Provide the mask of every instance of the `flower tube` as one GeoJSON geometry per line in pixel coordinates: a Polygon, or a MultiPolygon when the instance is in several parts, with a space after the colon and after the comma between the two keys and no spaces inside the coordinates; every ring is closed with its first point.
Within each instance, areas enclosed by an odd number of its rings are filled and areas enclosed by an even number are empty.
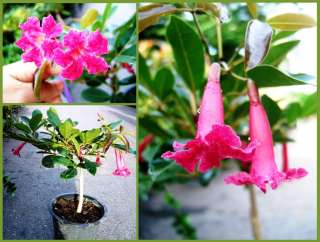
{"type": "Polygon", "coordinates": [[[116,164],[117,168],[116,169],[113,173],[114,175],[119,176],[129,176],[131,173],[129,169],[125,166],[123,156],[121,151],[117,149],[113,149],[115,150],[116,164]]]}
{"type": "Polygon", "coordinates": [[[22,142],[19,146],[14,149],[11,150],[11,151],[13,155],[21,157],[20,151],[21,151],[23,147],[27,144],[26,142],[22,142]]]}
{"type": "Polygon", "coordinates": [[[249,124],[250,128],[250,137],[252,141],[256,141],[258,144],[252,158],[251,164],[250,173],[244,172],[240,172],[234,175],[229,176],[224,179],[227,184],[243,185],[248,184],[253,184],[260,188],[265,194],[266,190],[266,184],[270,185],[272,189],[276,189],[282,182],[306,176],[307,172],[302,168],[294,169],[290,169],[286,172],[282,172],[278,171],[276,163],[275,163],[273,146],[272,131],[266,113],[262,104],[261,104],[257,88],[252,80],[248,80],[248,91],[250,102],[249,124]]]}
{"type": "Polygon", "coordinates": [[[174,141],[173,146],[174,152],[168,151],[163,154],[161,158],[174,160],[190,173],[194,172],[197,167],[200,172],[205,172],[214,167],[219,167],[222,159],[231,158],[238,159],[246,161],[250,160],[255,148],[255,143],[251,142],[248,146],[245,147],[233,129],[229,126],[224,124],[224,112],[222,92],[220,85],[220,67],[218,63],[213,63],[210,68],[207,85],[206,85],[200,107],[200,112],[197,127],[196,138],[184,144],[174,141]]]}

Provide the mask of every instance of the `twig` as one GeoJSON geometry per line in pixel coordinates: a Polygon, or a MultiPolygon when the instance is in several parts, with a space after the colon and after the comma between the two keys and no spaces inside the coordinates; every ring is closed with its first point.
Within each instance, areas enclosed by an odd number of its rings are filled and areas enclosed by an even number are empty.
{"type": "Polygon", "coordinates": [[[250,218],[252,227],[253,235],[255,240],[260,240],[261,238],[261,231],[259,219],[257,206],[256,201],[256,196],[254,188],[252,185],[249,185],[250,201],[251,208],[250,211],[250,218]]]}
{"type": "Polygon", "coordinates": [[[214,18],[216,19],[216,27],[217,37],[218,53],[219,60],[221,60],[223,57],[223,44],[222,40],[221,25],[220,20],[218,18],[214,18]]]}
{"type": "Polygon", "coordinates": [[[209,45],[205,37],[200,28],[200,26],[195,12],[191,12],[196,28],[204,45],[205,49],[206,52],[209,57],[210,57],[209,45]]]}

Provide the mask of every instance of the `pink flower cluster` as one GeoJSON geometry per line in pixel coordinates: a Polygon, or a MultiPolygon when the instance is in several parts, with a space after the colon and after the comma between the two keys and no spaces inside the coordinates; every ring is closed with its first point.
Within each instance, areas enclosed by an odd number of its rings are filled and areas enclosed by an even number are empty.
{"type": "Polygon", "coordinates": [[[21,24],[22,36],[16,43],[17,46],[23,50],[22,60],[26,62],[34,62],[39,68],[45,60],[53,62],[62,68],[61,75],[62,77],[70,80],[78,79],[82,74],[85,67],[90,75],[107,71],[109,67],[105,60],[100,56],[108,53],[108,40],[98,31],[92,32],[71,30],[63,36],[62,42],[57,39],[62,34],[63,26],[57,23],[51,15],[48,16],[43,18],[41,26],[38,17],[29,17],[26,22],[21,24]]]}
{"type": "Polygon", "coordinates": [[[274,158],[272,134],[268,118],[260,101],[258,91],[252,80],[248,80],[248,85],[250,104],[249,124],[250,128],[250,138],[251,142],[247,145],[242,142],[233,129],[229,126],[224,124],[224,113],[222,91],[220,85],[220,68],[219,64],[213,63],[210,68],[208,82],[205,88],[200,108],[196,137],[192,140],[184,144],[175,141],[173,144],[173,151],[168,151],[163,154],[161,158],[174,160],[180,165],[189,172],[193,172],[197,169],[201,172],[205,172],[221,165],[221,160],[228,158],[237,159],[250,164],[250,173],[242,172],[226,177],[224,181],[228,184],[243,185],[253,184],[260,188],[263,192],[266,192],[266,185],[269,184],[272,189],[276,189],[282,181],[289,181],[293,179],[304,177],[307,173],[304,169],[300,168],[296,169],[290,169],[285,172],[278,171],[274,158]]]}

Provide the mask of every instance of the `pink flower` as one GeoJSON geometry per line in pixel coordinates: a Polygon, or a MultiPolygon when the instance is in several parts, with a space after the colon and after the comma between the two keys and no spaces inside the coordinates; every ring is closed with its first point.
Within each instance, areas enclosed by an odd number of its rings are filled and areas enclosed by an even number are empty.
{"type": "Polygon", "coordinates": [[[265,193],[266,191],[266,184],[270,185],[272,189],[276,189],[280,183],[294,179],[303,177],[307,175],[307,172],[302,168],[294,169],[290,169],[286,172],[282,172],[278,171],[275,161],[274,156],[272,133],[266,112],[260,101],[258,91],[253,81],[249,79],[248,86],[250,102],[250,112],[249,116],[250,136],[251,140],[256,140],[258,143],[256,150],[253,155],[251,163],[250,173],[244,172],[240,172],[225,178],[225,182],[228,184],[242,185],[247,184],[254,184],[258,187],[265,193]]]}
{"type": "Polygon", "coordinates": [[[222,159],[231,158],[243,160],[250,160],[255,148],[255,143],[253,142],[245,147],[238,136],[230,126],[224,124],[224,114],[222,93],[220,85],[220,65],[215,63],[211,65],[207,86],[206,86],[200,108],[200,113],[198,121],[196,138],[184,144],[176,142],[173,143],[174,152],[168,151],[163,154],[161,158],[174,160],[189,172],[194,172],[197,166],[200,172],[205,172],[214,167],[219,167],[222,159]]]}
{"type": "Polygon", "coordinates": [[[126,69],[129,73],[134,74],[135,72],[133,67],[131,67],[133,66],[128,63],[121,63],[121,66],[126,69]]]}
{"type": "Polygon", "coordinates": [[[96,163],[97,165],[101,165],[102,164],[100,156],[100,154],[101,153],[97,152],[96,157],[96,163]]]}
{"type": "Polygon", "coordinates": [[[129,176],[131,174],[130,170],[126,167],[125,166],[123,156],[121,151],[117,149],[113,149],[115,150],[116,164],[117,168],[116,169],[113,173],[114,175],[119,176],[129,176]]]}
{"type": "Polygon", "coordinates": [[[11,150],[13,155],[21,157],[20,152],[22,149],[26,144],[26,142],[21,143],[17,148],[16,146],[16,148],[11,150]]]}
{"type": "Polygon", "coordinates": [[[22,31],[22,35],[20,39],[16,43],[17,46],[22,49],[24,53],[23,53],[21,57],[23,61],[28,62],[34,62],[39,68],[45,59],[52,60],[55,49],[60,48],[61,44],[55,39],[62,33],[62,25],[56,23],[53,17],[50,15],[43,18],[42,22],[42,26],[40,26],[40,22],[37,17],[29,17],[25,23],[20,24],[20,28],[22,31]]]}
{"type": "Polygon", "coordinates": [[[287,172],[289,169],[288,151],[287,147],[287,143],[283,143],[282,146],[282,153],[283,163],[282,170],[283,172],[287,172]]]}
{"type": "Polygon", "coordinates": [[[56,63],[62,67],[62,71],[61,76],[65,78],[70,80],[74,80],[78,78],[82,75],[83,69],[86,68],[89,74],[94,74],[107,71],[109,67],[105,60],[99,56],[108,53],[108,42],[106,38],[98,31],[88,33],[83,31],[81,32],[72,30],[64,36],[63,43],[63,47],[65,50],[60,49],[56,49],[54,53],[54,59],[56,63]]]}

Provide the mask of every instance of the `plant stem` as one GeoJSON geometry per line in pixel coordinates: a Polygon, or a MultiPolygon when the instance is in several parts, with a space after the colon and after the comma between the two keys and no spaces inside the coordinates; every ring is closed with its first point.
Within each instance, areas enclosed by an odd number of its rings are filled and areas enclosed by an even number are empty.
{"type": "Polygon", "coordinates": [[[223,45],[222,40],[221,25],[220,21],[217,17],[216,19],[216,27],[217,37],[218,53],[219,60],[221,60],[223,57],[223,45]]]}
{"type": "Polygon", "coordinates": [[[81,168],[79,168],[79,201],[77,209],[77,213],[81,213],[82,211],[83,202],[84,198],[84,182],[83,169],[81,168]]]}
{"type": "Polygon", "coordinates": [[[208,56],[210,57],[209,46],[209,45],[205,37],[200,28],[200,26],[195,12],[191,12],[196,28],[199,34],[205,48],[205,50],[208,56]]]}
{"type": "Polygon", "coordinates": [[[252,185],[249,185],[250,201],[251,208],[250,211],[250,219],[252,227],[253,235],[255,240],[260,240],[261,238],[261,232],[259,220],[258,211],[256,201],[256,196],[254,188],[252,185]]]}

